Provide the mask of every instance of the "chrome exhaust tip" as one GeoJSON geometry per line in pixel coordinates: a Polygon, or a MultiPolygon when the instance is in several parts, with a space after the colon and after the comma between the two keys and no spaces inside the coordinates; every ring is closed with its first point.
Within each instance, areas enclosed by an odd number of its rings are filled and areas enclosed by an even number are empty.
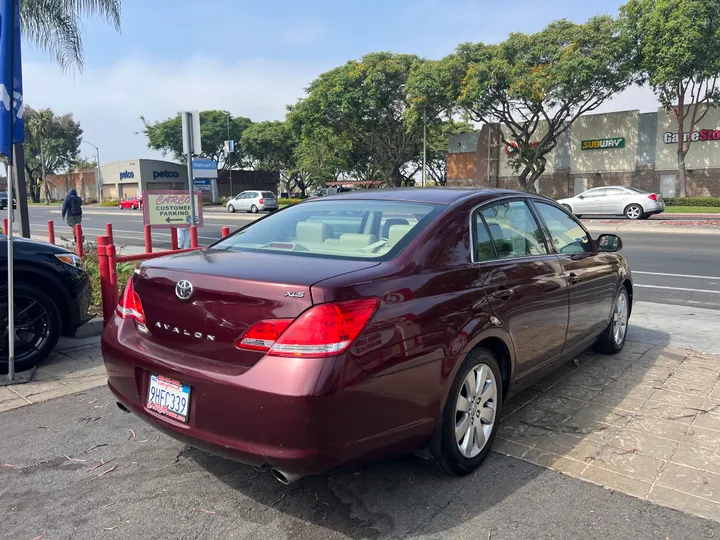
{"type": "Polygon", "coordinates": [[[273,468],[271,471],[272,476],[278,481],[282,484],[287,486],[297,481],[304,476],[291,473],[284,472],[278,469],[273,468]]]}
{"type": "Polygon", "coordinates": [[[126,413],[130,413],[131,411],[121,403],[120,402],[116,402],[116,404],[120,410],[126,413]]]}

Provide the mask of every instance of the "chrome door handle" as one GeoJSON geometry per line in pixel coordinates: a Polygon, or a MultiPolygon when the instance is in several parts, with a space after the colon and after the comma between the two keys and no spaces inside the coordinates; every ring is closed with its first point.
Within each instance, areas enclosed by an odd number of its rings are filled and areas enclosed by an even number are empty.
{"type": "Polygon", "coordinates": [[[510,288],[502,287],[495,291],[493,294],[494,297],[499,298],[503,300],[506,300],[510,298],[514,292],[514,289],[510,288]]]}

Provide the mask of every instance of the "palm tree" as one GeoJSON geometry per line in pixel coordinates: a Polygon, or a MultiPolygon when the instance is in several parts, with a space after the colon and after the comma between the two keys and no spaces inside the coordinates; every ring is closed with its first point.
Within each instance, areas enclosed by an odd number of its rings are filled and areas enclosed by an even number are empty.
{"type": "Polygon", "coordinates": [[[25,39],[42,51],[53,57],[59,66],[64,70],[75,68],[79,71],[83,70],[82,17],[94,17],[108,22],[116,31],[120,31],[121,0],[20,0],[21,30],[25,39]]]}

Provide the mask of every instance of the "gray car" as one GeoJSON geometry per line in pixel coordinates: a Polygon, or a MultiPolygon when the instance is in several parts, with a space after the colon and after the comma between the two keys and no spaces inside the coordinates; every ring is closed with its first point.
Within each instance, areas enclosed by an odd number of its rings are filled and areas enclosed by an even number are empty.
{"type": "Polygon", "coordinates": [[[242,211],[255,213],[266,210],[273,211],[278,209],[278,204],[276,196],[272,192],[266,191],[258,191],[253,190],[242,192],[234,198],[228,201],[227,206],[228,211],[232,213],[238,211],[242,211]]]}
{"type": "Polygon", "coordinates": [[[652,215],[662,213],[665,209],[665,203],[661,194],[645,192],[636,188],[624,186],[607,186],[588,190],[574,197],[558,200],[561,205],[577,216],[588,215],[623,215],[629,219],[646,219],[652,215]]]}

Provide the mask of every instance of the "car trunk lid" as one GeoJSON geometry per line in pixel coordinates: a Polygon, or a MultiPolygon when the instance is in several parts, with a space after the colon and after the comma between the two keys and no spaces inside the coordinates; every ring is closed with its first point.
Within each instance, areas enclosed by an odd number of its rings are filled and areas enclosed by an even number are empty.
{"type": "Polygon", "coordinates": [[[141,299],[148,331],[146,338],[164,346],[212,360],[250,366],[263,357],[262,353],[237,349],[235,344],[246,330],[261,320],[279,318],[295,318],[312,305],[311,288],[313,284],[331,277],[375,266],[376,262],[335,260],[257,253],[208,250],[181,254],[149,261],[143,265],[135,279],[135,290],[141,299]]]}

